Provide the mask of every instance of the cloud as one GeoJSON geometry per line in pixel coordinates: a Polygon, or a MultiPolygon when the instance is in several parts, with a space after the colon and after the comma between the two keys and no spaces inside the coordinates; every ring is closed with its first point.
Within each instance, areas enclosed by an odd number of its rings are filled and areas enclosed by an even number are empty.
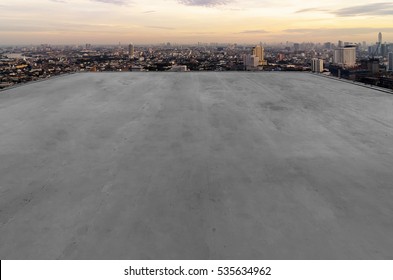
{"type": "Polygon", "coordinates": [[[300,13],[311,12],[320,11],[324,12],[328,12],[330,10],[318,8],[305,8],[307,9],[302,9],[295,12],[296,13],[300,13]]]}
{"type": "Polygon", "coordinates": [[[236,33],[239,34],[258,34],[265,33],[269,33],[269,32],[265,30],[260,29],[258,30],[246,30],[236,33]]]}
{"type": "Polygon", "coordinates": [[[175,28],[170,27],[158,26],[144,26],[148,28],[159,29],[170,30],[174,30],[175,28]]]}
{"type": "Polygon", "coordinates": [[[8,32],[17,33],[19,32],[24,33],[28,32],[43,33],[81,33],[121,33],[130,31],[134,27],[124,27],[115,25],[107,24],[92,24],[78,23],[74,23],[66,22],[68,23],[61,22],[49,24],[46,21],[42,22],[25,24],[27,23],[17,23],[7,27],[1,24],[0,25],[0,32],[8,32]]]}
{"type": "Polygon", "coordinates": [[[295,29],[287,29],[282,31],[286,33],[287,33],[307,35],[320,36],[320,35],[325,36],[336,36],[340,35],[347,36],[363,34],[377,33],[380,32],[393,33],[393,28],[389,27],[375,28],[364,27],[361,27],[357,28],[323,28],[309,29],[305,28],[295,29]]]}
{"type": "Polygon", "coordinates": [[[150,10],[142,12],[142,13],[146,14],[153,13],[157,12],[154,10],[150,10]]]}
{"type": "Polygon", "coordinates": [[[57,3],[67,3],[67,1],[61,0],[49,0],[49,1],[57,3]]]}
{"type": "Polygon", "coordinates": [[[375,3],[371,4],[354,6],[338,9],[332,9],[312,8],[308,8],[299,10],[294,13],[320,12],[326,12],[335,15],[339,17],[362,16],[373,15],[381,16],[388,15],[393,15],[393,3],[381,2],[383,3],[375,3]]]}
{"type": "Polygon", "coordinates": [[[375,3],[371,4],[363,5],[349,7],[336,10],[332,11],[332,13],[338,16],[342,17],[351,16],[372,15],[393,15],[393,3],[375,3]]]}
{"type": "Polygon", "coordinates": [[[283,30],[283,32],[292,33],[307,33],[317,30],[315,29],[306,29],[300,28],[298,29],[287,29],[283,30]]]}
{"type": "Polygon", "coordinates": [[[191,6],[198,6],[213,7],[215,6],[229,4],[227,3],[232,2],[229,0],[178,0],[179,3],[184,5],[191,6]]]}
{"type": "Polygon", "coordinates": [[[205,35],[217,34],[217,32],[182,32],[185,33],[190,34],[205,35]]]}
{"type": "Polygon", "coordinates": [[[123,6],[129,4],[130,1],[126,0],[91,0],[89,1],[98,2],[117,5],[123,6]]]}

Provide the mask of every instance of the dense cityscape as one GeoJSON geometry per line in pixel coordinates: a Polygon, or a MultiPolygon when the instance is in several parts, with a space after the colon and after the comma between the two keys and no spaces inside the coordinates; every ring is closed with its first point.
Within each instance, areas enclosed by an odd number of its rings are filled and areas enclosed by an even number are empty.
{"type": "Polygon", "coordinates": [[[72,46],[68,45],[63,46],[44,44],[36,46],[0,46],[0,89],[23,83],[45,79],[58,75],[80,72],[131,71],[170,71],[174,72],[195,71],[310,71],[383,87],[393,89],[393,43],[383,42],[383,35],[379,32],[377,42],[370,44],[338,41],[337,43],[327,42],[322,44],[309,42],[301,43],[288,42],[277,44],[240,45],[236,44],[200,43],[193,45],[180,45],[168,43],[151,46],[147,45],[119,44],[106,46],[89,44],[72,46]]]}

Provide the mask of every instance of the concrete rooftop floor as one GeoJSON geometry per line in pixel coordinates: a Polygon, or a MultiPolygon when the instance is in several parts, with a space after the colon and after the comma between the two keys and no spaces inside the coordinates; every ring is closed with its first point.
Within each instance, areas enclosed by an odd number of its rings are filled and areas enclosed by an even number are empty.
{"type": "Polygon", "coordinates": [[[0,259],[393,259],[393,95],[304,73],[206,73],[113,73],[77,74],[26,85],[0,92],[0,259]]]}

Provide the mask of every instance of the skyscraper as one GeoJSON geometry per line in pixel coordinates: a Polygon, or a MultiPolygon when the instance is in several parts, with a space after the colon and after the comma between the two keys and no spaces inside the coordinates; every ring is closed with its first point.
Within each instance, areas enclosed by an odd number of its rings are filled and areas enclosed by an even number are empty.
{"type": "Polygon", "coordinates": [[[355,66],[356,62],[356,48],[353,46],[346,46],[342,48],[337,48],[334,52],[333,62],[337,64],[346,66],[350,67],[355,66]]]}
{"type": "Polygon", "coordinates": [[[364,42],[363,40],[362,45],[363,50],[367,50],[367,44],[365,40],[364,42]]]}
{"type": "Polygon", "coordinates": [[[388,71],[392,71],[393,73],[393,52],[389,52],[388,57],[388,71]]]}
{"type": "Polygon", "coordinates": [[[253,55],[255,55],[259,60],[258,65],[260,66],[267,65],[267,63],[264,59],[264,49],[262,45],[260,44],[253,48],[253,55]]]}
{"type": "Polygon", "coordinates": [[[331,42],[328,42],[324,43],[324,48],[330,50],[331,48],[331,44],[332,46],[331,42]]]}
{"type": "Polygon", "coordinates": [[[319,73],[323,72],[323,61],[322,59],[314,58],[313,57],[311,66],[312,68],[312,72],[316,72],[319,73]]]}
{"type": "Polygon", "coordinates": [[[257,70],[257,68],[259,64],[259,59],[258,57],[254,55],[246,54],[243,59],[244,64],[245,68],[245,70],[257,70]]]}
{"type": "Polygon", "coordinates": [[[382,42],[382,34],[383,33],[379,32],[378,37],[378,43],[381,44],[382,42]]]}
{"type": "Polygon", "coordinates": [[[380,50],[379,55],[381,55],[383,57],[387,57],[387,52],[388,54],[387,49],[387,45],[385,44],[381,44],[380,46],[380,50]]]}
{"type": "Polygon", "coordinates": [[[130,59],[134,58],[134,46],[133,44],[129,44],[128,48],[129,56],[130,59]]]}

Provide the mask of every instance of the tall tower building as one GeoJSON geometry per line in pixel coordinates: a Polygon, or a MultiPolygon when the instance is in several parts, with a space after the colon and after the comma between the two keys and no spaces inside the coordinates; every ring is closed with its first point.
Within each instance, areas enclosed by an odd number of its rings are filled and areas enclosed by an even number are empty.
{"type": "Polygon", "coordinates": [[[264,49],[262,45],[260,44],[253,48],[253,55],[257,57],[258,57],[259,60],[258,65],[260,66],[267,65],[267,63],[264,59],[264,49]]]}
{"type": "Polygon", "coordinates": [[[367,48],[367,44],[365,40],[364,42],[363,40],[362,45],[363,50],[366,50],[367,48]]]}
{"type": "Polygon", "coordinates": [[[380,47],[380,53],[379,53],[382,57],[386,57],[388,52],[387,51],[387,45],[385,44],[381,44],[380,47]]]}
{"type": "Polygon", "coordinates": [[[382,42],[382,34],[383,33],[379,32],[378,37],[378,43],[381,44],[382,42]]]}
{"type": "Polygon", "coordinates": [[[316,72],[319,73],[323,72],[323,65],[324,67],[323,63],[324,61],[322,59],[314,58],[313,57],[311,66],[312,68],[312,72],[316,72]]]}
{"type": "Polygon", "coordinates": [[[258,57],[254,55],[246,54],[243,59],[244,64],[245,68],[245,70],[257,70],[257,68],[259,64],[259,59],[258,57]]]}
{"type": "Polygon", "coordinates": [[[337,48],[334,52],[333,62],[340,65],[351,67],[356,65],[356,48],[352,46],[346,46],[342,48],[337,48]]]}
{"type": "Polygon", "coordinates": [[[388,57],[388,71],[389,71],[393,72],[393,52],[389,52],[388,57]]]}
{"type": "Polygon", "coordinates": [[[129,56],[130,59],[134,58],[134,46],[133,44],[129,44],[128,48],[129,56]]]}

